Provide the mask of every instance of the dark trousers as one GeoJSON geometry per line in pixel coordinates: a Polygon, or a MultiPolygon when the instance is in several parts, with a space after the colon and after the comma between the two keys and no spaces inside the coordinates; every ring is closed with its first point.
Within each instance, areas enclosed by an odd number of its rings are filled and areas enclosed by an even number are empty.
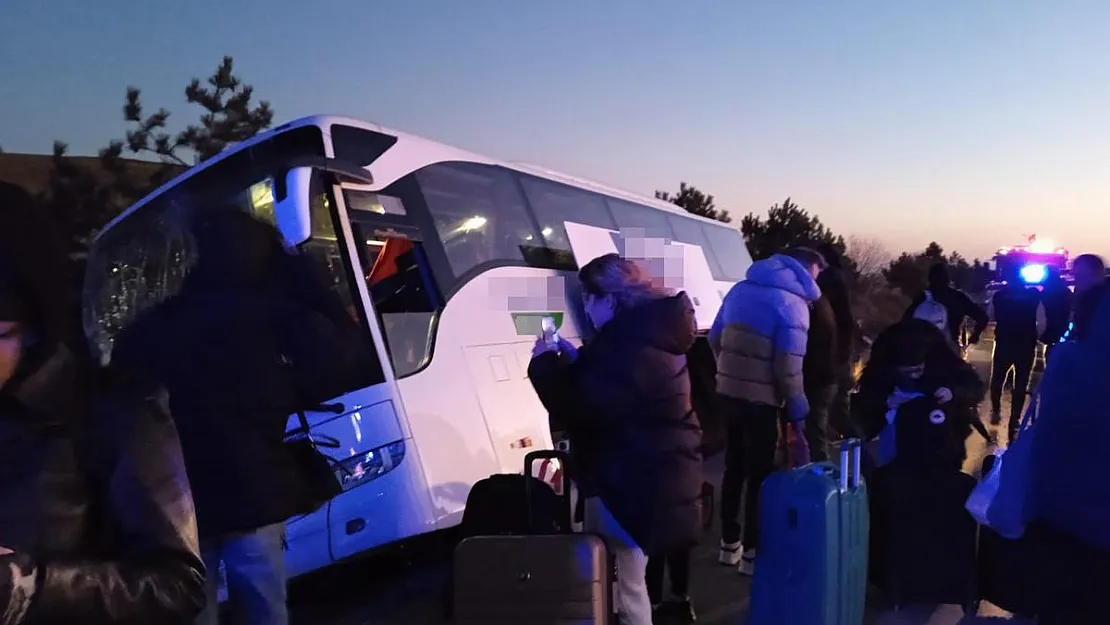
{"type": "Polygon", "coordinates": [[[807,388],[805,392],[809,406],[809,412],[806,417],[805,424],[805,436],[810,449],[811,461],[818,462],[828,460],[830,456],[830,440],[829,427],[830,411],[839,388],[837,384],[811,388],[807,388]]]}
{"type": "Polygon", "coordinates": [[[829,426],[839,437],[848,438],[858,436],[858,428],[851,420],[849,403],[850,393],[855,385],[852,363],[843,363],[837,366],[837,387],[829,408],[829,426]]]}
{"type": "Polygon", "coordinates": [[[646,580],[648,592],[652,605],[660,605],[663,601],[663,583],[665,570],[669,568],[669,573],[672,594],[677,598],[686,598],[689,594],[691,559],[691,548],[673,550],[670,553],[650,556],[646,567],[646,580]]]}
{"type": "Polygon", "coordinates": [[[761,484],[774,470],[781,408],[720,396],[719,403],[727,428],[728,444],[725,453],[725,468],[721,489],[722,540],[727,543],[734,543],[743,539],[745,549],[757,549],[759,538],[759,497],[761,484]],[[742,502],[745,516],[742,526],[738,521],[742,502]]]}
{"type": "Polygon", "coordinates": [[[1035,562],[1028,563],[1038,572],[1038,625],[1098,625],[1107,623],[1105,596],[1110,585],[1110,553],[1099,551],[1077,539],[1043,523],[1034,523],[1027,529],[1036,553],[1035,562]]]}
{"type": "Polygon", "coordinates": [[[1034,363],[1036,346],[1023,343],[1015,344],[996,342],[993,356],[990,389],[991,406],[994,413],[1000,412],[1002,392],[1007,373],[1012,369],[1014,373],[1014,384],[1011,394],[1011,410],[1008,428],[1012,431],[1016,430],[1020,423],[1034,363]]]}

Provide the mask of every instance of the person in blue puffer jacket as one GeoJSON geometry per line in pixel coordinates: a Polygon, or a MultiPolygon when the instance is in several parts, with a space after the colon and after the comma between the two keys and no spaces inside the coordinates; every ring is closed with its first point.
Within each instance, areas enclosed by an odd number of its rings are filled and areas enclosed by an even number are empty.
{"type": "Polygon", "coordinates": [[[773,472],[781,422],[785,416],[793,461],[799,465],[808,463],[810,453],[803,429],[809,409],[803,371],[810,325],[810,306],[822,296],[815,279],[826,266],[823,256],[808,248],[796,248],[754,263],[748,270],[745,280],[734,285],[725,297],[709,333],[709,342],[717,358],[717,390],[720,409],[726,424],[728,442],[725,454],[725,470],[721,488],[722,539],[718,562],[738,567],[740,574],[753,575],[759,535],[758,494],[763,480],[773,472]],[[743,524],[739,523],[742,495],[746,492],[743,524]]]}
{"type": "Polygon", "coordinates": [[[1040,625],[1105,623],[1104,596],[1110,585],[1110,481],[1106,477],[1106,459],[1110,457],[1110,417],[1106,401],[1105,385],[1110,378],[1110,294],[1103,288],[1097,297],[1082,298],[1076,313],[1089,321],[1077,339],[1056,347],[1040,387],[1040,404],[1031,451],[1032,472],[1028,504],[1032,521],[1027,533],[1040,555],[1032,565],[1040,578],[1040,625]]]}

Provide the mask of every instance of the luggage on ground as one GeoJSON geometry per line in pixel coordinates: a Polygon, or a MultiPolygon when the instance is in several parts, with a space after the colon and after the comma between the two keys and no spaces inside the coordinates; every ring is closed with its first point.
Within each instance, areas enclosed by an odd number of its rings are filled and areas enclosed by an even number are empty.
{"type": "Polygon", "coordinates": [[[956,470],[927,471],[916,467],[909,468],[897,462],[877,470],[868,486],[871,510],[871,580],[896,608],[916,604],[959,604],[973,615],[978,600],[977,579],[977,554],[978,526],[964,508],[963,503],[975,485],[975,478],[956,470]]]}
{"type": "MultiPolygon", "coordinates": [[[[1037,576],[1032,569],[1035,563],[1035,546],[1030,538],[1007,539],[989,527],[981,526],[979,533],[978,562],[978,589],[980,598],[1017,615],[1028,617],[1035,614],[1038,591],[1037,576]]],[[[983,475],[988,475],[997,457],[989,454],[984,461],[982,468],[983,475]]]]}
{"type": "Polygon", "coordinates": [[[751,598],[750,625],[858,625],[862,623],[867,583],[869,515],[866,484],[860,479],[860,440],[852,439],[841,443],[840,465],[826,462],[810,464],[791,471],[773,474],[762,484],[760,516],[761,542],[758,549],[751,598]]]}
{"type": "MultiPolygon", "coordinates": [[[[453,622],[462,625],[603,625],[613,622],[614,605],[612,596],[615,566],[603,540],[595,535],[569,533],[569,525],[564,525],[556,532],[472,536],[463,540],[455,550],[453,568],[453,622]]],[[[536,527],[530,503],[538,492],[555,492],[540,480],[523,480],[525,494],[520,506],[525,510],[526,528],[536,527]]],[[[529,453],[525,459],[525,475],[530,475],[533,462],[545,459],[565,459],[565,454],[554,450],[529,453]]],[[[570,497],[556,497],[561,506],[560,518],[570,518],[570,497]]],[[[510,501],[501,500],[499,509],[503,515],[513,507],[510,501]]],[[[570,493],[569,475],[563,472],[564,492],[570,493]]]]}
{"type": "Polygon", "coordinates": [[[528,473],[522,474],[501,474],[493,475],[474,484],[468,495],[459,532],[461,538],[489,535],[516,534],[520,535],[547,534],[569,531],[570,521],[567,505],[546,482],[528,473]]]}

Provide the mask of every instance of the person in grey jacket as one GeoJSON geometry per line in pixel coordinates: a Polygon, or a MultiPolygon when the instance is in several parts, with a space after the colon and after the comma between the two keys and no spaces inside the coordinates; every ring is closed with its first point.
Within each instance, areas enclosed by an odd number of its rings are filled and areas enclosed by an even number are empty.
{"type": "Polygon", "coordinates": [[[820,254],[808,248],[797,248],[757,262],[749,268],[745,280],[736,284],[727,294],[710,331],[709,341],[717,357],[717,390],[728,433],[726,467],[721,490],[722,537],[720,563],[739,566],[741,574],[753,574],[755,553],[759,541],[758,498],[761,483],[773,470],[782,413],[786,415],[793,464],[806,464],[810,458],[803,425],[809,409],[802,375],[810,318],[810,305],[822,295],[815,279],[826,264],[820,254]],[[748,483],[743,527],[737,522],[744,482],[748,483]]]}

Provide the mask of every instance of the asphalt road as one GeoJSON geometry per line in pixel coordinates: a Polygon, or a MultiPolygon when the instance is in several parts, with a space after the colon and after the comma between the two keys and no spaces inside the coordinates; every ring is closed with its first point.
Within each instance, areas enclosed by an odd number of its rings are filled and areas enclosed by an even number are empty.
{"type": "MultiPolygon", "coordinates": [[[[449,552],[442,536],[400,550],[367,558],[297,582],[292,589],[293,623],[299,625],[420,625],[444,623],[441,595],[447,577],[449,552]]],[[[717,565],[717,533],[714,529],[694,554],[692,596],[700,617],[698,622],[708,625],[737,625],[745,622],[749,600],[750,579],[740,576],[733,568],[717,565]]],[[[959,623],[1007,621],[1007,614],[984,605],[982,619],[965,620],[956,606],[912,606],[897,613],[883,612],[878,598],[870,602],[866,623],[880,625],[953,625],[959,623]]],[[[969,351],[968,358],[987,377],[992,346],[989,340],[969,351]]],[[[973,472],[988,451],[981,437],[973,435],[969,440],[968,471],[973,472]]],[[[709,479],[719,485],[721,468],[719,461],[710,463],[709,479]]],[[[993,428],[1004,441],[1006,433],[1003,427],[993,428]]],[[[989,408],[980,410],[985,419],[989,408]]]]}

